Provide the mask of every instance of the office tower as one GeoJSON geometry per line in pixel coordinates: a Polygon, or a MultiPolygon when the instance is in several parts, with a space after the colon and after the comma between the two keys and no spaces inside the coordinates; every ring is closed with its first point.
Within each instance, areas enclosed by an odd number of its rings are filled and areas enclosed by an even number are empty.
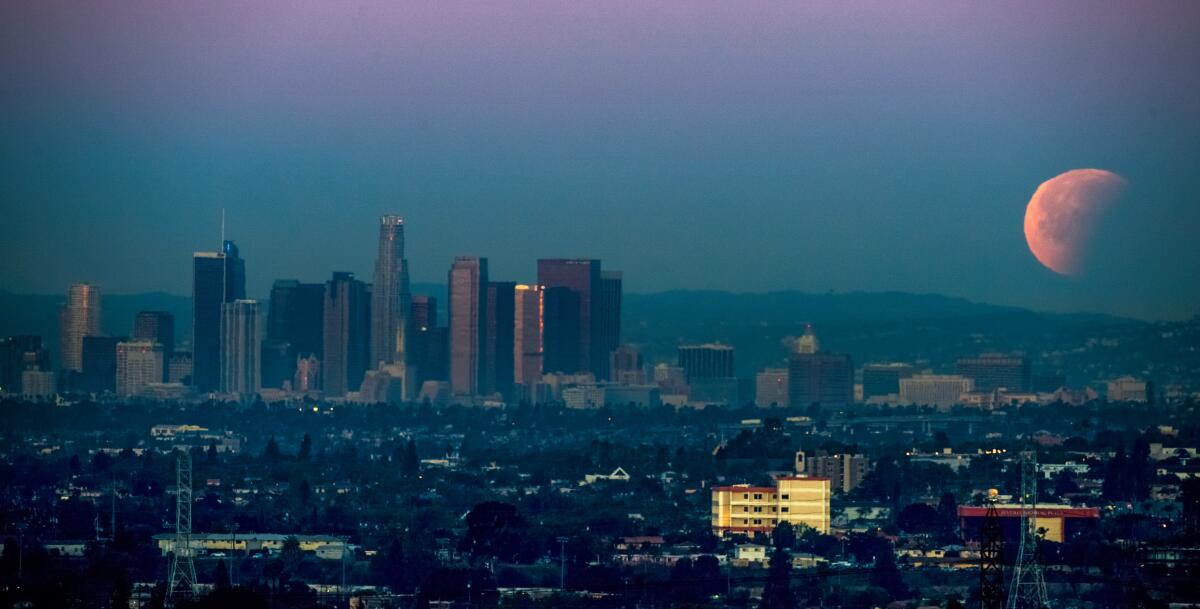
{"type": "Polygon", "coordinates": [[[132,338],[136,340],[147,340],[162,345],[163,361],[163,379],[169,378],[169,371],[170,359],[175,349],[175,327],[173,314],[163,311],[142,311],[137,314],[135,318],[132,338]]]}
{"type": "Polygon", "coordinates": [[[191,384],[191,380],[193,369],[193,361],[191,352],[177,351],[169,356],[168,375],[165,382],[174,383],[191,384]]]}
{"type": "Polygon", "coordinates": [[[336,272],[326,286],[324,306],[322,375],[324,395],[335,397],[343,396],[348,392],[357,391],[369,366],[370,350],[370,315],[371,289],[369,285],[355,279],[352,272],[336,272]]]}
{"type": "Polygon", "coordinates": [[[485,339],[483,377],[481,381],[481,393],[488,394],[495,392],[507,399],[511,398],[514,379],[515,288],[516,284],[512,282],[487,282],[486,311],[487,327],[485,339]]]}
{"type": "Polygon", "coordinates": [[[22,374],[27,369],[49,370],[48,356],[42,345],[41,336],[22,335],[9,337],[0,338],[0,393],[20,394],[21,390],[22,374]]]}
{"type": "Polygon", "coordinates": [[[998,353],[985,353],[972,357],[962,357],[957,360],[956,372],[960,375],[970,378],[974,381],[975,390],[988,392],[1003,388],[1014,393],[1029,392],[1031,385],[1031,368],[1029,360],[1023,356],[998,353]]]}
{"type": "Polygon", "coordinates": [[[972,379],[959,375],[936,375],[918,374],[900,380],[900,388],[899,395],[901,404],[911,404],[933,406],[945,409],[961,402],[962,395],[973,391],[973,383],[972,379]]]}
{"type": "Polygon", "coordinates": [[[531,392],[540,381],[542,373],[542,356],[544,291],[541,286],[520,284],[514,287],[514,349],[513,353],[514,363],[514,381],[523,387],[527,399],[533,398],[531,392]]]}
{"type": "Polygon", "coordinates": [[[831,482],[832,490],[836,492],[847,493],[858,487],[866,476],[869,470],[869,461],[864,455],[854,454],[825,454],[823,450],[816,455],[807,457],[803,451],[798,451],[796,457],[796,470],[798,474],[816,478],[828,478],[831,482]]]}
{"type": "Polygon", "coordinates": [[[21,396],[28,400],[47,400],[53,398],[56,394],[56,388],[55,375],[53,371],[30,368],[21,372],[21,396]]]}
{"type": "Polygon", "coordinates": [[[818,353],[795,353],[790,356],[788,372],[789,405],[793,407],[807,407],[815,403],[825,406],[839,406],[852,404],[854,395],[854,376],[852,360],[848,355],[832,353],[816,352],[818,353]]]}
{"type": "Polygon", "coordinates": [[[83,340],[82,349],[82,372],[80,376],[78,389],[86,392],[99,393],[116,391],[117,387],[118,367],[117,356],[118,344],[128,339],[122,337],[85,336],[83,340]]]}
{"type": "Polygon", "coordinates": [[[813,354],[820,351],[820,344],[814,332],[811,324],[806,324],[805,331],[803,335],[798,339],[795,345],[795,352],[802,354],[813,354]]]}
{"type": "Polygon", "coordinates": [[[430,353],[437,349],[429,343],[434,339],[435,331],[437,327],[437,298],[426,295],[413,295],[411,299],[409,327],[411,331],[411,335],[408,341],[407,358],[409,365],[415,369],[415,374],[418,380],[422,380],[435,377],[431,375],[436,373],[429,368],[437,366],[430,359],[430,353]]]}
{"type": "Polygon", "coordinates": [[[564,287],[545,288],[543,285],[543,368],[544,372],[568,374],[579,372],[580,324],[581,319],[579,314],[580,292],[564,287]]]}
{"type": "Polygon", "coordinates": [[[268,311],[266,337],[263,344],[262,369],[262,387],[281,388],[294,377],[297,359],[312,356],[323,357],[323,338],[325,285],[320,283],[302,283],[296,280],[276,280],[272,287],[268,311]]]}
{"type": "Polygon", "coordinates": [[[783,368],[761,370],[756,376],[755,397],[756,405],[760,407],[769,407],[773,406],[784,407],[789,406],[788,383],[788,369],[783,368]]]}
{"type": "Polygon", "coordinates": [[[384,215],[380,219],[378,250],[372,289],[371,320],[371,353],[369,367],[376,368],[384,364],[399,364],[403,368],[407,363],[406,356],[410,330],[411,297],[407,261],[404,254],[404,219],[396,215],[384,215]]]}
{"type": "Polygon", "coordinates": [[[601,271],[600,289],[597,312],[597,351],[599,358],[593,368],[597,379],[616,380],[611,370],[611,354],[620,346],[622,287],[622,273],[618,271],[601,271]]]}
{"type": "Polygon", "coordinates": [[[432,296],[422,294],[412,295],[411,310],[411,320],[413,325],[416,330],[420,330],[437,327],[438,318],[437,303],[437,298],[432,296]]]}
{"type": "Polygon", "coordinates": [[[447,326],[429,327],[424,343],[426,352],[423,356],[425,367],[420,373],[425,380],[448,381],[449,376],[450,330],[447,326]]]}
{"type": "Polygon", "coordinates": [[[66,301],[60,311],[60,369],[77,372],[82,372],[82,345],[83,337],[101,335],[101,295],[99,286],[83,283],[69,285],[66,301]]]}
{"type": "Polygon", "coordinates": [[[899,395],[900,379],[912,377],[916,372],[913,366],[903,363],[877,363],[864,365],[862,381],[864,401],[877,396],[899,395]]]}
{"type": "Polygon", "coordinates": [[[458,256],[453,264],[448,276],[449,292],[449,357],[451,394],[455,396],[474,396],[479,394],[484,362],[484,354],[487,329],[486,303],[488,278],[486,258],[458,256]]]}
{"type": "Polygon", "coordinates": [[[149,383],[162,383],[163,359],[163,348],[160,344],[147,340],[121,341],[116,344],[115,357],[116,394],[123,396],[138,395],[149,383]]]}
{"type": "Polygon", "coordinates": [[[603,351],[604,346],[598,339],[600,317],[598,313],[601,284],[600,260],[587,259],[538,259],[538,283],[547,290],[545,305],[545,364],[547,371],[570,373],[579,372],[594,372],[607,366],[599,362],[607,359],[608,353],[603,351]],[[574,300],[561,291],[568,290],[577,294],[574,300]]]}
{"type": "Polygon", "coordinates": [[[255,394],[261,389],[261,346],[263,331],[263,319],[262,308],[257,300],[240,299],[223,305],[221,342],[222,346],[221,369],[221,391],[225,393],[234,393],[244,396],[255,394]]]}
{"type": "Polygon", "coordinates": [[[734,377],[734,367],[733,350],[731,346],[718,343],[699,345],[685,345],[678,347],[677,358],[678,365],[684,369],[688,384],[700,379],[729,378],[734,377]]]}
{"type": "Polygon", "coordinates": [[[202,392],[210,392],[219,389],[221,377],[221,313],[223,304],[245,298],[245,266],[233,241],[223,241],[221,252],[197,252],[193,254],[193,362],[192,385],[202,392]]]}
{"type": "Polygon", "coordinates": [[[671,366],[665,363],[659,363],[654,368],[654,383],[660,386],[663,390],[663,394],[671,394],[686,393],[687,377],[686,372],[682,367],[676,366],[671,366]]]}
{"type": "Polygon", "coordinates": [[[611,380],[621,385],[642,385],[646,383],[646,378],[642,356],[637,346],[629,344],[623,344],[613,350],[610,356],[610,367],[611,380]]]}

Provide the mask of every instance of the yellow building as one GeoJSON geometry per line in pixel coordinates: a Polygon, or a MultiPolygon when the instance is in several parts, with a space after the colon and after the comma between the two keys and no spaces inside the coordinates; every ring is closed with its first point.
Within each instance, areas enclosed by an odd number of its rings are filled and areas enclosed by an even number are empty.
{"type": "Polygon", "coordinates": [[[828,534],[830,529],[830,508],[831,482],[829,478],[807,477],[780,477],[774,487],[763,487],[744,484],[712,488],[712,525],[714,533],[721,536],[740,533],[751,534],[758,532],[770,533],[779,522],[788,522],[796,527],[803,525],[810,527],[824,534],[828,534]]]}

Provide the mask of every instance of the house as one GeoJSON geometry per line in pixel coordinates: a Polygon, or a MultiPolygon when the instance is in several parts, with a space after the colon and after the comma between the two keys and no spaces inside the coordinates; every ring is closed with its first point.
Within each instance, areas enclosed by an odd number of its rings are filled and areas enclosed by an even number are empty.
{"type": "Polygon", "coordinates": [[[586,474],[584,480],[580,482],[580,486],[590,485],[600,481],[609,481],[626,482],[630,480],[630,476],[622,467],[618,467],[610,473],[606,475],[602,474],[586,474]]]}

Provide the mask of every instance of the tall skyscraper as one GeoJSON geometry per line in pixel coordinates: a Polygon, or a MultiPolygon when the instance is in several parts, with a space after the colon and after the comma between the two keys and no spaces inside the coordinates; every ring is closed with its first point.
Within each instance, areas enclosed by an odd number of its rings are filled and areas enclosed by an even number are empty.
{"type": "Polygon", "coordinates": [[[999,353],[984,353],[977,356],[959,358],[956,363],[957,373],[973,380],[975,391],[989,392],[1003,387],[1010,392],[1024,393],[1029,391],[1032,384],[1032,378],[1030,361],[1024,356],[999,353]]]}
{"type": "Polygon", "coordinates": [[[403,367],[408,363],[406,358],[410,332],[411,298],[407,260],[404,253],[404,219],[396,215],[385,215],[380,218],[378,252],[375,267],[371,309],[371,352],[370,367],[374,368],[388,364],[398,364],[403,367]]]}
{"type": "Polygon", "coordinates": [[[703,379],[734,378],[734,352],[731,346],[718,343],[700,345],[685,345],[679,346],[677,351],[678,365],[684,369],[688,383],[703,379]]]}
{"type": "Polygon", "coordinates": [[[83,339],[82,356],[82,371],[76,388],[88,392],[99,393],[116,391],[118,371],[117,358],[118,344],[126,340],[126,337],[86,336],[83,339]]]}
{"type": "Polygon", "coordinates": [[[221,392],[234,393],[244,396],[255,394],[261,389],[261,346],[263,331],[263,319],[262,308],[257,300],[240,299],[223,305],[222,314],[221,392]]]}
{"type": "Polygon", "coordinates": [[[599,302],[601,286],[601,265],[599,260],[587,259],[538,259],[538,283],[547,289],[545,327],[546,360],[547,370],[566,373],[593,372],[607,368],[607,354],[599,337],[599,302]],[[561,293],[564,289],[576,293],[575,300],[561,293]],[[598,363],[601,358],[606,363],[598,363]],[[567,308],[573,305],[575,310],[567,308]]]}
{"type": "Polygon", "coordinates": [[[487,287],[485,357],[481,393],[499,392],[506,400],[512,397],[512,387],[514,380],[515,288],[516,284],[512,282],[488,282],[487,287]]]}
{"type": "Polygon", "coordinates": [[[60,369],[78,372],[82,372],[82,344],[84,336],[98,336],[102,334],[101,325],[101,293],[99,287],[85,283],[78,283],[69,285],[66,301],[60,311],[60,369]]]}
{"type": "Polygon", "coordinates": [[[325,395],[336,397],[343,396],[348,392],[357,391],[369,366],[370,350],[370,317],[371,289],[369,285],[355,279],[352,272],[335,272],[332,279],[326,285],[324,308],[324,334],[323,339],[324,355],[321,367],[325,395]]]}
{"type": "Polygon", "coordinates": [[[223,241],[221,252],[197,252],[193,254],[193,362],[192,385],[202,392],[216,391],[219,387],[221,378],[221,313],[223,304],[245,298],[245,266],[233,241],[223,241]]]}
{"type": "Polygon", "coordinates": [[[302,283],[296,280],[276,280],[272,286],[262,360],[262,387],[281,388],[285,382],[294,378],[298,358],[323,357],[323,337],[325,285],[320,283],[302,283]]]}
{"type": "Polygon", "coordinates": [[[541,286],[520,284],[514,287],[514,339],[513,346],[514,382],[522,385],[527,397],[540,380],[542,375],[543,339],[543,322],[544,292],[541,286]]]}
{"type": "Polygon", "coordinates": [[[789,357],[788,379],[789,403],[791,407],[807,407],[814,403],[826,406],[836,406],[852,404],[854,400],[854,373],[852,360],[848,355],[834,353],[819,352],[815,353],[794,353],[789,357]]]}
{"type": "Polygon", "coordinates": [[[147,340],[161,345],[164,363],[163,376],[164,381],[169,375],[169,363],[175,347],[175,327],[173,314],[163,311],[142,311],[137,314],[135,318],[132,338],[136,340],[147,340]]]}
{"type": "Polygon", "coordinates": [[[611,354],[620,346],[621,324],[622,276],[621,271],[601,271],[601,277],[597,327],[597,351],[600,356],[593,367],[598,379],[616,380],[611,369],[611,354]]]}
{"type": "Polygon", "coordinates": [[[458,256],[453,264],[448,277],[449,290],[450,372],[450,389],[453,396],[474,396],[479,394],[487,329],[486,304],[488,277],[487,258],[458,256]]]}
{"type": "Polygon", "coordinates": [[[136,395],[151,383],[161,383],[163,379],[163,350],[161,344],[146,340],[135,340],[116,343],[115,360],[115,374],[116,394],[123,396],[136,395]]]}

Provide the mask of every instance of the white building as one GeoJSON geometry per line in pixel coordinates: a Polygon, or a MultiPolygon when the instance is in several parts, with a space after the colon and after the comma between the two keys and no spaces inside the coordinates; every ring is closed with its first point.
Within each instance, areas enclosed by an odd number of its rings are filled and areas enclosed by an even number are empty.
{"type": "Polygon", "coordinates": [[[51,371],[45,370],[28,369],[21,372],[21,393],[23,398],[30,400],[52,399],[56,394],[55,374],[51,371]]]}
{"type": "Polygon", "coordinates": [[[1147,383],[1143,380],[1137,379],[1131,376],[1123,376],[1112,380],[1107,383],[1107,396],[1109,401],[1147,402],[1147,383]]]}
{"type": "Polygon", "coordinates": [[[756,375],[756,392],[755,397],[756,405],[760,407],[768,407],[772,406],[785,407],[789,405],[788,398],[788,370],[784,368],[776,368],[772,369],[765,369],[756,375]]]}
{"type": "Polygon", "coordinates": [[[148,385],[161,383],[164,366],[163,361],[164,356],[161,344],[145,340],[117,342],[116,351],[116,394],[124,396],[136,395],[148,385]]]}

